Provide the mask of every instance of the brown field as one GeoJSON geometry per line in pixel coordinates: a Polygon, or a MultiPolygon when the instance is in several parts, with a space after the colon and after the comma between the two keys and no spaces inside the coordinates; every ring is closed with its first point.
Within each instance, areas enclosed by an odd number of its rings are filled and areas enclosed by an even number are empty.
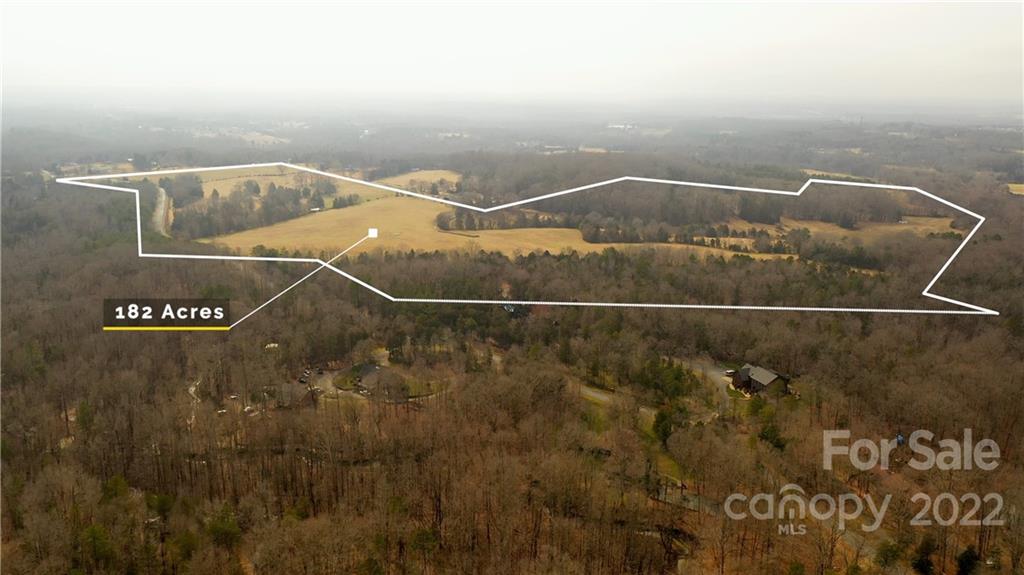
{"type": "MultiPolygon", "coordinates": [[[[323,176],[301,172],[283,166],[268,166],[266,167],[244,168],[195,173],[203,182],[204,197],[209,198],[215,189],[223,197],[231,193],[237,185],[249,180],[257,181],[263,191],[272,183],[279,186],[301,186],[306,185],[323,176]]],[[[379,183],[406,189],[412,181],[429,184],[444,179],[450,182],[458,181],[462,176],[456,172],[445,170],[423,170],[398,175],[378,180],[379,183]]],[[[393,193],[356,183],[334,180],[339,196],[354,194],[359,195],[363,202],[393,196],[393,193]]],[[[358,179],[364,179],[363,171],[356,170],[352,171],[326,170],[334,173],[358,179]]],[[[331,197],[326,198],[326,202],[330,205],[331,197]]],[[[154,177],[150,176],[152,182],[154,177]]]]}
{"type": "Polygon", "coordinates": [[[908,216],[904,218],[905,223],[891,223],[869,222],[861,223],[856,231],[845,229],[835,224],[813,220],[798,220],[782,217],[779,225],[753,223],[736,217],[725,222],[731,229],[737,230],[762,229],[777,237],[781,236],[793,229],[806,228],[811,232],[812,237],[837,241],[845,239],[862,241],[866,243],[874,242],[892,235],[908,231],[925,238],[930,232],[939,234],[956,230],[951,227],[952,217],[932,217],[908,216]]]}
{"type": "MultiPolygon", "coordinates": [[[[204,197],[209,198],[214,190],[217,189],[222,198],[233,192],[236,185],[240,185],[247,180],[257,181],[262,191],[266,189],[270,183],[280,186],[293,186],[297,184],[298,173],[292,169],[279,166],[270,166],[268,167],[235,169],[231,170],[222,170],[196,173],[202,179],[204,197]]],[[[313,176],[309,174],[302,174],[308,176],[313,176]]]]}
{"type": "Polygon", "coordinates": [[[924,237],[931,233],[939,234],[956,230],[951,227],[952,218],[944,217],[931,217],[909,216],[904,218],[905,223],[892,223],[866,222],[859,224],[858,229],[852,230],[845,229],[835,224],[811,220],[794,220],[787,218],[781,219],[783,229],[787,231],[793,229],[806,228],[810,231],[813,238],[826,239],[834,241],[847,240],[859,240],[865,243],[871,243],[886,239],[896,234],[910,232],[918,236],[924,237]]]}
{"type": "Polygon", "coordinates": [[[755,238],[744,238],[722,237],[721,238],[708,236],[695,236],[693,240],[703,240],[706,242],[718,241],[722,244],[727,246],[732,245],[737,245],[745,247],[747,249],[753,249],[755,241],[755,238]]]}
{"type": "MultiPolygon", "coordinates": [[[[388,197],[376,201],[341,209],[323,211],[273,225],[204,240],[248,253],[254,246],[261,245],[270,248],[318,252],[340,251],[364,235],[369,227],[379,228],[380,238],[365,242],[357,251],[390,250],[475,250],[496,251],[509,255],[539,250],[557,253],[567,249],[583,253],[598,252],[610,247],[626,250],[641,247],[663,247],[679,251],[730,257],[736,253],[723,249],[673,244],[649,244],[589,243],[584,241],[579,230],[564,228],[540,228],[446,232],[437,229],[434,224],[437,215],[450,209],[442,204],[404,197],[388,197]]],[[[785,258],[789,256],[774,254],[750,254],[757,259],[785,258]]]]}
{"type": "MultiPolygon", "coordinates": [[[[194,173],[202,180],[204,197],[209,198],[215,189],[224,198],[233,191],[234,187],[248,180],[256,181],[263,190],[272,182],[277,185],[293,186],[297,184],[296,176],[317,177],[310,174],[296,172],[292,169],[279,166],[270,166],[266,167],[229,169],[194,173]]],[[[148,179],[155,184],[162,176],[157,176],[136,177],[132,180],[148,179]]],[[[169,174],[165,177],[174,177],[176,174],[169,174]]]]}
{"type": "Polygon", "coordinates": [[[449,182],[455,182],[461,180],[462,176],[456,172],[448,170],[420,170],[406,173],[377,180],[380,183],[405,189],[414,182],[421,182],[428,183],[437,182],[443,179],[449,182]]]}
{"type": "MultiPolygon", "coordinates": [[[[450,182],[455,182],[461,180],[461,174],[448,170],[420,170],[380,179],[374,182],[404,189],[414,188],[417,184],[429,184],[443,180],[450,182]]],[[[339,196],[345,196],[353,194],[359,195],[362,201],[367,201],[393,197],[394,193],[355,183],[335,180],[339,196]]],[[[362,172],[354,172],[341,174],[359,179],[364,179],[362,172]]]]}
{"type": "MultiPolygon", "coordinates": [[[[498,251],[509,256],[538,250],[557,253],[567,249],[582,253],[598,252],[608,247],[625,250],[636,248],[641,244],[591,243],[584,241],[579,230],[566,228],[538,228],[444,232],[435,227],[436,216],[451,209],[443,204],[404,197],[353,183],[338,182],[339,195],[358,194],[365,200],[376,200],[342,209],[330,209],[273,225],[202,240],[248,253],[256,246],[314,253],[340,251],[362,236],[367,228],[379,228],[380,238],[365,243],[356,251],[391,250],[473,250],[498,251]]],[[[779,226],[756,224],[735,218],[726,222],[731,228],[746,230],[753,228],[764,229],[777,238],[794,228],[808,228],[814,237],[836,241],[856,241],[872,243],[907,231],[919,236],[950,231],[951,218],[908,217],[903,224],[866,223],[856,230],[847,230],[830,223],[783,218],[779,226]]],[[[423,170],[382,179],[380,183],[405,188],[421,183],[445,180],[456,181],[461,177],[458,173],[444,170],[423,170]]],[[[726,249],[675,244],[648,244],[643,247],[655,246],[701,254],[730,256],[736,253],[726,249]]],[[[233,177],[294,177],[294,173],[285,175],[271,173],[249,174],[233,177]]],[[[722,242],[751,246],[753,239],[723,238],[722,242]]],[[[750,254],[757,259],[785,258],[790,256],[777,254],[750,254]]]]}

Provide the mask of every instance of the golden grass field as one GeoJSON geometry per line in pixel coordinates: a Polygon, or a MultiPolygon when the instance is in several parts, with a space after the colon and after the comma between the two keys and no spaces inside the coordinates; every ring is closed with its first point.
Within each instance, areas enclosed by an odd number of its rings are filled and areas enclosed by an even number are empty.
{"type": "MultiPolygon", "coordinates": [[[[268,166],[264,167],[229,169],[195,173],[203,182],[204,197],[209,198],[216,189],[222,198],[232,193],[235,187],[249,180],[256,181],[264,191],[272,182],[278,186],[294,187],[308,185],[323,176],[298,171],[282,166],[268,166]]],[[[376,182],[405,189],[413,182],[429,184],[443,179],[449,182],[455,182],[461,179],[460,173],[447,170],[421,170],[384,178],[376,182]]],[[[393,193],[356,183],[333,180],[340,196],[359,195],[363,202],[392,196],[393,193]]],[[[350,171],[328,170],[333,173],[358,179],[365,179],[362,171],[350,171]]],[[[152,182],[160,176],[149,176],[152,182]]],[[[332,198],[325,198],[329,206],[332,198]]],[[[139,177],[131,179],[140,180],[144,178],[139,177]]]]}
{"type": "MultiPolygon", "coordinates": [[[[394,250],[434,251],[471,250],[497,251],[510,256],[539,250],[557,253],[567,249],[582,253],[599,252],[609,247],[624,250],[640,248],[639,244],[584,242],[580,230],[565,228],[538,228],[444,232],[435,227],[436,216],[451,209],[443,204],[406,197],[354,183],[336,182],[340,195],[359,194],[365,203],[341,209],[330,209],[269,226],[202,240],[248,253],[257,245],[284,250],[319,253],[340,251],[363,236],[368,228],[379,228],[380,238],[365,243],[355,251],[394,250]]],[[[870,243],[907,232],[922,236],[950,231],[951,218],[908,217],[904,224],[866,223],[856,230],[848,230],[826,222],[784,219],[775,227],[735,219],[725,222],[734,229],[762,228],[779,237],[794,228],[808,228],[814,237],[836,241],[857,240],[870,243]]],[[[380,183],[405,189],[424,183],[460,180],[461,174],[445,170],[422,170],[376,180],[380,183]]],[[[203,180],[205,184],[263,178],[268,183],[279,178],[297,178],[296,173],[285,168],[272,167],[241,170],[234,174],[210,173],[220,179],[203,180]]],[[[681,252],[729,256],[736,253],[725,249],[675,244],[647,243],[643,247],[662,247],[681,252]]],[[[758,260],[791,257],[783,254],[749,254],[758,260]]],[[[750,245],[750,239],[723,239],[727,243],[750,245]]],[[[318,177],[299,173],[300,177],[318,177]]],[[[293,185],[302,181],[289,181],[293,185]]]]}
{"type": "Polygon", "coordinates": [[[787,218],[781,218],[782,227],[785,231],[801,228],[807,228],[814,238],[826,239],[836,241],[847,239],[857,239],[866,243],[870,243],[885,239],[895,234],[910,232],[915,235],[923,237],[931,233],[941,234],[946,232],[955,231],[951,226],[953,218],[943,217],[906,216],[903,223],[862,222],[858,225],[858,229],[852,230],[845,229],[835,224],[812,220],[795,220],[787,218]]]}
{"type": "MultiPolygon", "coordinates": [[[[443,180],[452,183],[461,180],[461,174],[448,170],[420,170],[380,179],[374,182],[407,190],[417,183],[429,184],[443,180]]],[[[338,196],[346,196],[352,194],[358,194],[364,202],[394,196],[393,193],[360,184],[335,180],[335,184],[338,189],[338,196]]],[[[364,180],[361,173],[346,173],[345,175],[364,180]]]]}
{"type": "Polygon", "coordinates": [[[446,170],[420,170],[406,173],[377,180],[380,183],[401,188],[409,187],[414,182],[422,182],[427,183],[438,182],[443,179],[449,182],[455,182],[461,180],[462,176],[457,172],[446,170]]]}
{"type": "MultiPolygon", "coordinates": [[[[439,203],[404,197],[390,197],[350,207],[311,214],[269,226],[203,240],[247,253],[258,244],[270,248],[318,252],[340,251],[362,237],[370,227],[379,228],[379,238],[362,244],[355,252],[383,249],[428,251],[471,250],[497,251],[510,256],[540,250],[555,253],[568,249],[582,253],[599,252],[609,247],[624,250],[655,246],[701,255],[708,254],[730,257],[735,253],[722,249],[674,244],[649,244],[589,243],[584,241],[579,230],[564,228],[540,228],[447,232],[435,228],[435,216],[450,209],[439,203]]],[[[750,254],[757,259],[785,258],[790,256],[774,254],[750,254]]]]}
{"type": "Polygon", "coordinates": [[[951,227],[952,218],[940,217],[906,216],[903,223],[861,222],[855,230],[844,229],[836,224],[814,220],[799,220],[782,217],[779,225],[769,225],[749,222],[738,218],[733,218],[726,222],[729,227],[736,230],[763,229],[776,238],[794,229],[805,228],[809,230],[814,238],[836,241],[847,240],[858,240],[865,243],[870,243],[885,239],[894,235],[910,232],[923,238],[930,233],[940,234],[956,230],[951,227]]]}
{"type": "MultiPolygon", "coordinates": [[[[216,188],[221,197],[227,197],[234,189],[236,185],[240,185],[247,180],[257,181],[262,191],[266,189],[270,183],[280,186],[296,186],[299,173],[292,169],[279,166],[268,166],[270,167],[248,168],[202,172],[195,173],[202,179],[204,197],[209,198],[216,188]]],[[[307,176],[313,176],[310,174],[303,174],[307,176]]]]}
{"type": "Polygon", "coordinates": [[[1008,184],[1009,190],[1011,194],[1018,195],[1024,195],[1024,183],[1012,183],[1008,184]]]}
{"type": "MultiPolygon", "coordinates": [[[[256,181],[263,190],[272,182],[276,185],[293,186],[297,184],[296,178],[300,173],[292,169],[279,166],[217,170],[206,172],[194,172],[203,181],[203,192],[205,198],[209,198],[216,189],[221,197],[226,197],[233,191],[234,187],[248,180],[256,181]]],[[[137,181],[148,179],[155,184],[162,177],[161,175],[133,177],[129,179],[137,181]]],[[[302,175],[309,177],[318,177],[311,174],[301,173],[302,175]]],[[[165,177],[174,177],[174,174],[170,174],[165,177]]]]}

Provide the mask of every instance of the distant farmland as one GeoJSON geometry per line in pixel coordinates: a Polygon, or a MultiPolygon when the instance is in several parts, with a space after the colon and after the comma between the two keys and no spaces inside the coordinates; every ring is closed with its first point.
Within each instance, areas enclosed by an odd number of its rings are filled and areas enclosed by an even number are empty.
{"type": "Polygon", "coordinates": [[[874,243],[891,237],[896,234],[908,232],[923,237],[931,233],[940,234],[957,231],[952,228],[952,218],[942,217],[906,216],[901,223],[865,222],[859,222],[855,230],[847,229],[832,223],[810,220],[796,220],[785,217],[781,219],[782,229],[787,230],[803,228],[808,229],[814,238],[833,241],[856,240],[866,243],[874,243]]]}
{"type": "Polygon", "coordinates": [[[443,180],[452,183],[459,181],[463,177],[457,172],[446,170],[420,170],[380,179],[376,182],[406,189],[419,182],[428,183],[439,182],[443,180]]]}
{"type": "MultiPolygon", "coordinates": [[[[326,177],[295,170],[284,166],[260,166],[199,172],[193,172],[202,182],[203,194],[205,198],[210,198],[215,189],[220,197],[226,197],[247,181],[255,181],[264,193],[271,183],[277,186],[299,188],[312,185],[316,181],[326,177]]],[[[367,186],[331,179],[338,190],[338,195],[344,196],[355,194],[361,196],[364,201],[389,196],[391,193],[367,186]]],[[[380,180],[383,183],[400,187],[416,174],[425,174],[427,178],[437,172],[439,177],[454,175],[457,179],[458,173],[440,170],[432,171],[414,172],[380,180]]],[[[332,169],[334,173],[358,179],[365,178],[361,170],[342,170],[332,169]]],[[[162,176],[146,176],[155,184],[162,176]]],[[[169,174],[165,177],[173,178],[175,174],[169,174]]],[[[142,180],[143,176],[131,179],[142,180]]]]}
{"type": "Polygon", "coordinates": [[[264,190],[272,183],[278,186],[297,186],[297,177],[301,174],[307,177],[309,174],[297,172],[293,169],[280,166],[266,166],[262,167],[210,171],[194,173],[203,181],[203,191],[204,197],[209,198],[216,189],[221,197],[225,197],[231,193],[236,186],[240,186],[244,182],[250,180],[254,181],[264,190]]]}

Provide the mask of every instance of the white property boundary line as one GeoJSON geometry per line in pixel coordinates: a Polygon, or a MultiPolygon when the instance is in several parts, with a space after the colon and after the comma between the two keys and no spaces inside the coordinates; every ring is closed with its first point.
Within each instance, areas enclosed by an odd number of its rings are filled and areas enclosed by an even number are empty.
{"type": "Polygon", "coordinates": [[[176,169],[58,178],[59,183],[135,194],[138,257],[177,259],[263,261],[319,264],[319,267],[233,324],[232,329],[257,311],[321,270],[326,268],[395,303],[481,304],[502,305],[544,305],[557,306],[726,310],[918,314],[935,315],[1000,315],[997,311],[932,293],[933,287],[985,221],[984,217],[942,198],[916,187],[842,181],[810,178],[796,191],[792,191],[626,176],[485,208],[418,193],[378,183],[366,181],[285,162],[272,162],[212,167],[176,169]],[[486,213],[623,182],[639,182],[691,187],[761,193],[797,197],[813,184],[820,184],[917,192],[976,219],[976,224],[923,290],[921,295],[965,308],[949,310],[886,308],[811,307],[636,303],[511,300],[403,298],[393,296],[332,265],[333,260],[370,237],[364,238],[331,260],[325,261],[318,258],[301,258],[147,253],[143,251],[140,202],[138,189],[91,183],[95,180],[252,168],[259,167],[283,167],[474,211],[486,213]]]}

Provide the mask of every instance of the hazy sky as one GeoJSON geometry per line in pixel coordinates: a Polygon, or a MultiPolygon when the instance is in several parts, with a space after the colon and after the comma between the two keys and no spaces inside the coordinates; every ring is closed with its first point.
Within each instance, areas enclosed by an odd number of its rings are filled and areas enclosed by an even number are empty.
{"type": "Polygon", "coordinates": [[[248,99],[301,97],[419,99],[483,99],[649,101],[670,99],[935,104],[1020,105],[1022,89],[1022,5],[893,4],[799,4],[495,5],[480,7],[463,4],[256,5],[234,4],[44,4],[37,2],[3,8],[3,78],[5,95],[96,93],[118,88],[124,98],[238,96],[248,99]]]}

